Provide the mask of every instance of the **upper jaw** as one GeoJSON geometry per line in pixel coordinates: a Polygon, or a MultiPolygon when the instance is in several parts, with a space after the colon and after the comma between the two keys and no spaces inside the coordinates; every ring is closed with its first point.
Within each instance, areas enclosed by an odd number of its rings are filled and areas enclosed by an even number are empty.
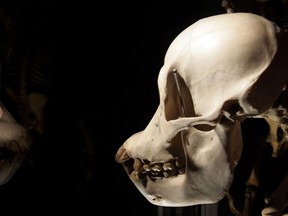
{"type": "MultiPolygon", "coordinates": [[[[172,141],[172,146],[178,146],[178,155],[173,154],[171,149],[164,149],[170,153],[170,160],[157,160],[151,161],[146,159],[132,158],[132,153],[127,151],[125,144],[121,146],[115,156],[116,161],[122,164],[131,180],[148,201],[155,205],[164,206],[185,206],[217,202],[223,198],[229,187],[232,177],[232,172],[230,164],[226,156],[223,144],[214,130],[206,133],[213,137],[214,143],[211,143],[209,136],[195,138],[195,136],[190,135],[189,139],[191,143],[187,143],[185,148],[182,141],[177,135],[172,141]],[[221,164],[221,168],[217,168],[215,164],[221,164]],[[198,146],[197,152],[193,147],[198,146]],[[203,143],[200,148],[199,143],[203,143]],[[221,158],[216,156],[222,155],[221,158]],[[215,171],[218,175],[214,175],[215,171]]],[[[196,132],[193,128],[190,134],[199,133],[203,133],[200,131],[196,132]]]]}

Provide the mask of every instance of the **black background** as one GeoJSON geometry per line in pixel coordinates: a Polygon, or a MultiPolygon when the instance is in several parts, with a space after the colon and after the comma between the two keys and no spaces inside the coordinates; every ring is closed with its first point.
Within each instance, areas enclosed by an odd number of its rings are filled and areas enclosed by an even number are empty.
{"type": "Polygon", "coordinates": [[[169,45],[172,41],[182,30],[201,18],[216,14],[225,13],[221,5],[221,1],[162,2],[157,4],[144,1],[136,3],[113,2],[77,1],[30,0],[23,2],[14,0],[7,3],[10,8],[12,4],[17,5],[14,17],[20,11],[22,16],[29,19],[22,20],[21,25],[26,26],[36,21],[42,39],[49,52],[51,81],[50,86],[51,100],[47,119],[48,129],[47,142],[38,144],[11,180],[4,185],[0,186],[0,214],[5,212],[43,215],[47,213],[51,214],[102,215],[118,214],[129,215],[156,215],[157,208],[146,201],[130,181],[122,166],[114,161],[114,157],[118,149],[128,137],[134,133],[144,129],[156,110],[159,102],[157,86],[157,75],[163,63],[164,56],[169,45]],[[82,133],[79,129],[79,119],[83,120],[87,132],[93,141],[93,147],[89,155],[89,164],[87,160],[87,152],[83,153],[82,133]],[[92,173],[87,182],[82,182],[88,171],[92,173]]]}

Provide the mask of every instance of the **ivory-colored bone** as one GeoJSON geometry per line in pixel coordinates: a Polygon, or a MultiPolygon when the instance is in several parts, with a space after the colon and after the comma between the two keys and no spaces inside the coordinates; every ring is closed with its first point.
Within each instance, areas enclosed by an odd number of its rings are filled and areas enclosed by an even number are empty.
{"type": "MultiPolygon", "coordinates": [[[[273,23],[261,16],[249,13],[227,13],[201,19],[182,31],[171,43],[166,53],[163,65],[160,69],[157,81],[160,100],[158,108],[147,126],[141,131],[133,135],[127,139],[117,153],[115,159],[122,164],[131,180],[147,200],[153,204],[161,206],[185,206],[202,204],[215,203],[222,199],[227,193],[233,180],[233,171],[240,159],[242,150],[241,123],[246,118],[263,118],[265,113],[269,111],[283,90],[288,80],[287,70],[288,66],[288,34],[273,23]],[[175,165],[182,164],[176,173],[152,172],[153,164],[165,164],[171,161],[175,161],[175,165]],[[140,160],[144,165],[147,160],[152,171],[137,171],[136,178],[133,167],[134,161],[129,160],[136,160],[136,165],[140,160]]],[[[153,167],[159,169],[158,165],[153,167]]],[[[140,168],[135,165],[135,169],[140,168]]]]}

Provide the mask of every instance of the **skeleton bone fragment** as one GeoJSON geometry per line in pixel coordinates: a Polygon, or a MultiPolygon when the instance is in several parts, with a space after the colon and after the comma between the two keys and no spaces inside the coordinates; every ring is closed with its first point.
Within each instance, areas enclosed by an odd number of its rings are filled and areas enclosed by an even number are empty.
{"type": "Polygon", "coordinates": [[[22,162],[26,156],[32,144],[31,139],[24,127],[17,123],[10,113],[5,108],[2,104],[0,107],[0,132],[1,130],[0,137],[0,185],[7,183],[18,169],[22,162]]]}

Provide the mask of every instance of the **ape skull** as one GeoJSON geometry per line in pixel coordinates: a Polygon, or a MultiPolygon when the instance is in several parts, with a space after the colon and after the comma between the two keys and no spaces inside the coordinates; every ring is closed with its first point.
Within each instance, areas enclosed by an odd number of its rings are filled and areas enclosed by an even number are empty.
{"type": "Polygon", "coordinates": [[[268,118],[277,123],[286,117],[286,110],[281,104],[275,108],[275,103],[285,89],[288,78],[288,36],[276,25],[263,17],[248,13],[232,13],[212,16],[200,20],[188,27],[175,38],[166,53],[164,64],[159,73],[158,84],[160,103],[155,114],[148,125],[144,130],[133,135],[125,141],[116,154],[115,159],[123,165],[130,178],[145,198],[153,204],[161,206],[185,206],[217,202],[225,196],[233,179],[233,170],[240,158],[242,150],[241,123],[245,118],[268,118]]]}

